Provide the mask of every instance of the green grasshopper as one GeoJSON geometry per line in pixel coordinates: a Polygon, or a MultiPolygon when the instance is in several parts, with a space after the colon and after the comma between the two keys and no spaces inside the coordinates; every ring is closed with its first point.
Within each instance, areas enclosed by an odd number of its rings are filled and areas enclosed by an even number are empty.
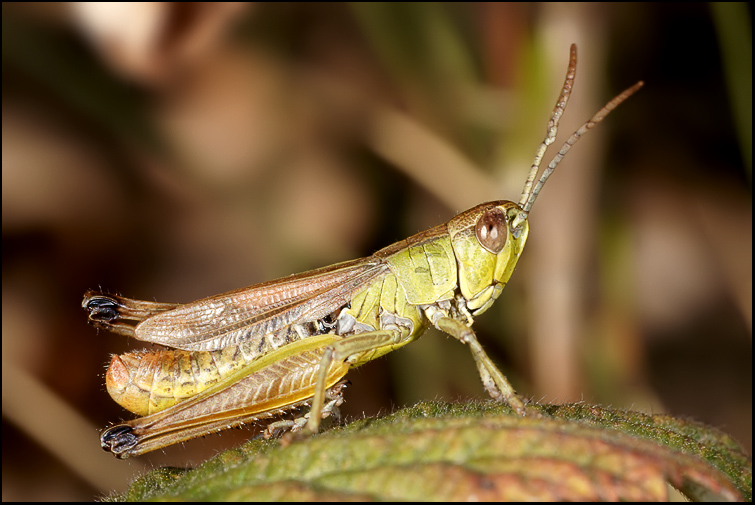
{"type": "Polygon", "coordinates": [[[268,437],[280,429],[317,433],[321,422],[343,402],[342,391],[347,371],[408,344],[432,326],[469,346],[485,389],[496,400],[507,403],[517,415],[527,415],[526,405],[481,347],[471,326],[474,318],[487,310],[500,294],[512,274],[528,237],[528,215],[541,189],[560,161],[580,137],[644,84],[639,82],[613,99],[567,140],[535,184],[535,179],[548,146],[555,140],[558,124],[572,90],[576,69],[576,45],[572,45],[565,82],[548,124],[546,136],[537,151],[519,202],[497,201],[480,204],[442,224],[387,247],[366,258],[349,261],[184,304],[142,301],[90,291],[85,294],[83,305],[93,326],[174,349],[135,352],[113,357],[105,377],[109,394],[123,407],[143,417],[107,428],[101,435],[101,446],[121,458],[142,454],[178,442],[275,415],[312,403],[308,414],[294,420],[271,423],[265,432],[268,437]]]}

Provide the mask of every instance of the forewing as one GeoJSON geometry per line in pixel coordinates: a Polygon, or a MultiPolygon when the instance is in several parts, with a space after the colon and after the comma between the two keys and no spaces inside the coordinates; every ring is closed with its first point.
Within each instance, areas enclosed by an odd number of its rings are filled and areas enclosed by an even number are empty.
{"type": "Polygon", "coordinates": [[[372,257],[346,262],[203,299],[151,317],[138,325],[135,332],[136,339],[185,350],[214,350],[260,338],[282,330],[293,324],[300,324],[318,320],[347,304],[355,292],[389,272],[387,265],[379,258],[372,257]]]}

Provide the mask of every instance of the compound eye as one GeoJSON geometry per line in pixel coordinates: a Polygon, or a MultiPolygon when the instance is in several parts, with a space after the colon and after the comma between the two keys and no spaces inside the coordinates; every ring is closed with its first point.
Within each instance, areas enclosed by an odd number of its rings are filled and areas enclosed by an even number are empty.
{"type": "Polygon", "coordinates": [[[480,217],[475,227],[476,236],[480,244],[484,248],[493,254],[497,254],[502,250],[505,245],[507,236],[507,225],[505,215],[501,209],[496,207],[480,217]]]}

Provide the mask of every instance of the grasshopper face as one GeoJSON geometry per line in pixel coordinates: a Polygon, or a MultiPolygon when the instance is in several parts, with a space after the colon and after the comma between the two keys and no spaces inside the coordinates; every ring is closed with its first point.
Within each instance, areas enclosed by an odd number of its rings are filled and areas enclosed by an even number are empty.
{"type": "Polygon", "coordinates": [[[497,201],[482,204],[460,214],[449,222],[448,228],[458,265],[459,288],[467,303],[467,308],[475,315],[480,314],[489,308],[498,296],[511,276],[528,237],[528,223],[525,214],[517,204],[509,201],[497,201]]]}
{"type": "Polygon", "coordinates": [[[543,172],[539,180],[534,183],[547,148],[555,141],[560,118],[564,111],[572,90],[576,69],[576,46],[572,45],[570,61],[564,85],[551,117],[544,140],[538,148],[518,204],[508,201],[499,201],[484,203],[460,214],[449,222],[448,228],[458,265],[459,288],[472,315],[480,314],[491,306],[511,276],[527,239],[528,231],[528,215],[544,184],[570,149],[581,137],[621,103],[644,85],[642,81],[627,89],[610,101],[591,118],[570,136],[543,172]]]}

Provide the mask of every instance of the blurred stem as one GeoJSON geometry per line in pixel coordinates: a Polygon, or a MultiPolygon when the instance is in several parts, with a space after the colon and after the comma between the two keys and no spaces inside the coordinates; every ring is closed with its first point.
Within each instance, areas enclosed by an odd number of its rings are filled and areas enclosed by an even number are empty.
{"type": "MultiPolygon", "coordinates": [[[[56,394],[22,368],[16,366],[9,361],[2,360],[2,401],[3,417],[11,422],[19,429],[45,449],[56,456],[69,470],[83,481],[103,493],[109,493],[115,490],[122,490],[130,477],[134,469],[124,466],[99,449],[96,436],[97,429],[56,394]]],[[[135,462],[131,465],[143,466],[140,462],[135,462]]]]}
{"type": "Polygon", "coordinates": [[[748,176],[751,181],[752,175],[752,42],[750,21],[751,17],[746,3],[730,2],[714,2],[710,4],[719,42],[727,88],[733,116],[740,145],[748,176]]]}

